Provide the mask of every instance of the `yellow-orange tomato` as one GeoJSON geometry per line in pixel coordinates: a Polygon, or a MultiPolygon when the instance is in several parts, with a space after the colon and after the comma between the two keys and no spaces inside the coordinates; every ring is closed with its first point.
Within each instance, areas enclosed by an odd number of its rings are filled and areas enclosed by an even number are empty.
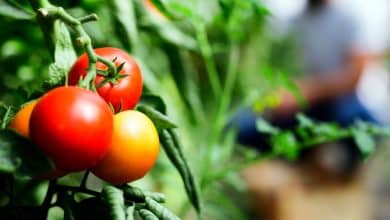
{"type": "Polygon", "coordinates": [[[121,184],[142,178],[152,167],[157,159],[159,150],[159,140],[156,128],[150,119],[142,113],[134,110],[128,110],[119,113],[114,116],[114,128],[112,140],[109,151],[105,157],[98,164],[92,171],[94,174],[104,180],[113,184],[121,184]]]}
{"type": "Polygon", "coordinates": [[[11,121],[9,125],[10,128],[14,130],[21,135],[27,138],[29,138],[29,121],[31,114],[31,113],[37,102],[37,100],[33,100],[25,104],[17,113],[11,121]]]}
{"type": "MultiPolygon", "coordinates": [[[[34,108],[38,101],[39,100],[33,100],[22,106],[22,107],[16,114],[9,124],[9,128],[13,129],[15,131],[19,134],[26,138],[30,138],[29,135],[29,123],[31,114],[34,108]]],[[[66,175],[68,172],[56,169],[55,169],[42,174],[41,174],[36,177],[38,179],[45,179],[50,180],[66,175]]]]}

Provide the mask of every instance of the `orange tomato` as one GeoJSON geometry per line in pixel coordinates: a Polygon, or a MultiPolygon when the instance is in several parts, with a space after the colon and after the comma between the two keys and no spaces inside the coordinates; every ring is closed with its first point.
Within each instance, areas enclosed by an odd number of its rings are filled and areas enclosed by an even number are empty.
{"type": "Polygon", "coordinates": [[[14,130],[18,133],[24,137],[29,138],[29,122],[31,114],[31,113],[37,102],[37,100],[32,100],[34,101],[31,101],[22,106],[22,107],[17,113],[11,121],[8,127],[14,130]]]}
{"type": "Polygon", "coordinates": [[[113,184],[121,184],[139,179],[141,178],[151,169],[158,157],[159,149],[159,139],[157,131],[154,125],[150,119],[142,113],[134,110],[129,110],[118,113],[114,117],[114,130],[111,144],[108,152],[105,156],[92,171],[94,174],[104,180],[113,184]]]}
{"type": "MultiPolygon", "coordinates": [[[[29,134],[29,123],[31,114],[34,108],[38,101],[39,100],[33,100],[23,105],[21,109],[19,110],[11,121],[9,125],[9,127],[24,137],[30,139],[29,134]]],[[[37,176],[36,178],[39,179],[45,179],[50,180],[66,175],[68,172],[56,169],[52,170],[37,176]]]]}

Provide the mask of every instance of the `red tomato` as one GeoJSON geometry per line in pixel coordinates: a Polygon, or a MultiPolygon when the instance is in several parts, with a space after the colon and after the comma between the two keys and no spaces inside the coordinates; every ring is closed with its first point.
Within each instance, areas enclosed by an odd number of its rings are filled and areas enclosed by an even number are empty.
{"type": "Polygon", "coordinates": [[[60,87],[52,90],[42,96],[31,113],[30,124],[30,134],[31,138],[43,152],[47,154],[54,162],[57,168],[66,171],[79,171],[93,167],[104,157],[108,150],[111,141],[113,129],[113,115],[109,107],[100,96],[90,91],[76,87],[60,87]]]}
{"type": "MultiPolygon", "coordinates": [[[[123,63],[124,63],[123,69],[118,74],[126,74],[127,76],[118,80],[116,84],[108,83],[97,89],[98,93],[108,103],[112,104],[116,112],[123,110],[132,109],[138,102],[142,92],[142,87],[143,85],[141,72],[139,67],[133,58],[124,51],[116,48],[108,47],[103,48],[98,48],[94,50],[96,54],[114,62],[117,67],[123,63]]],[[[86,75],[88,66],[88,58],[85,53],[78,58],[78,59],[74,64],[69,74],[69,85],[77,85],[78,81],[86,75]]],[[[95,87],[106,78],[103,76],[98,74],[95,80],[95,87]]],[[[99,70],[107,70],[107,67],[103,63],[97,62],[95,67],[99,70]]]]}

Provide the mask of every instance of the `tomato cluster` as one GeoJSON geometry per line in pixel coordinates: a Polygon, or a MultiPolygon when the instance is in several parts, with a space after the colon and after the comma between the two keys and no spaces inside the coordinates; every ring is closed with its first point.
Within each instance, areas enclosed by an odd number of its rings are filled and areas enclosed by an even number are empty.
{"type": "MultiPolygon", "coordinates": [[[[121,68],[117,74],[123,74],[122,78],[114,75],[98,74],[94,82],[97,87],[97,93],[75,86],[79,80],[85,77],[88,64],[88,57],[84,54],[77,59],[69,73],[69,86],[59,87],[49,91],[37,100],[32,101],[23,106],[10,123],[10,127],[25,137],[30,138],[55,164],[57,170],[41,175],[46,178],[55,178],[70,172],[90,170],[97,176],[104,180],[114,184],[120,184],[141,178],[149,171],[157,159],[159,148],[159,140],[156,128],[148,117],[142,113],[131,109],[137,104],[142,92],[142,78],[140,69],[134,59],[125,52],[115,48],[95,48],[95,53],[105,58],[113,61],[116,66],[121,68]],[[114,79],[105,80],[109,77],[117,77],[114,79]]],[[[106,66],[98,62],[95,69],[103,71],[107,70],[106,66]]]]}

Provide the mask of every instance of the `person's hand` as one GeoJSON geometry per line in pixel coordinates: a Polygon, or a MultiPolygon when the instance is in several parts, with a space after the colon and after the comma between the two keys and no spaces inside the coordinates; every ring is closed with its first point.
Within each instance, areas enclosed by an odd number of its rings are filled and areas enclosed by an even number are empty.
{"type": "Polygon", "coordinates": [[[275,108],[271,110],[270,114],[271,118],[277,119],[293,117],[300,109],[300,107],[295,97],[289,92],[285,90],[283,90],[279,92],[280,101],[279,105],[275,108]]]}

